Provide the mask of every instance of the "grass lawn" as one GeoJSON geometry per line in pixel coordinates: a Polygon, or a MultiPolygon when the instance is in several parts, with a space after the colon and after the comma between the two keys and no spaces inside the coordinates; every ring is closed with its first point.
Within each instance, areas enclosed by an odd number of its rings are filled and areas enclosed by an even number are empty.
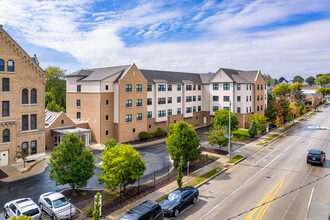
{"type": "Polygon", "coordinates": [[[271,141],[275,138],[279,136],[279,134],[275,134],[265,140],[265,141],[269,142],[267,141],[271,141]]]}
{"type": "Polygon", "coordinates": [[[239,137],[240,136],[246,137],[250,137],[250,133],[249,135],[248,130],[243,130],[240,129],[236,130],[232,132],[234,136],[235,135],[239,137]]]}
{"type": "Polygon", "coordinates": [[[266,143],[261,142],[261,143],[256,144],[262,146],[266,143]]]}
{"type": "MultiPolygon", "coordinates": [[[[243,158],[243,156],[239,155],[237,155],[231,159],[231,163],[234,163],[243,158]]],[[[226,162],[229,163],[229,160],[226,162]]]]}

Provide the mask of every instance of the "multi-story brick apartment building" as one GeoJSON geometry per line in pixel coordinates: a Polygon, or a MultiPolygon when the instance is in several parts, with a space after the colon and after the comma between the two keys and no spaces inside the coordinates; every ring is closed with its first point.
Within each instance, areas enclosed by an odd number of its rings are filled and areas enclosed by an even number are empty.
{"type": "Polygon", "coordinates": [[[19,146],[21,146],[31,154],[30,159],[45,154],[45,73],[40,67],[35,55],[32,59],[4,29],[0,24],[0,100],[1,104],[0,117],[0,166],[4,166],[15,163],[15,156],[19,146]]]}
{"type": "Polygon", "coordinates": [[[92,141],[98,143],[105,143],[107,138],[115,138],[120,142],[125,142],[137,139],[139,132],[144,131],[154,131],[160,127],[167,131],[169,125],[178,121],[183,120],[195,126],[204,123],[209,123],[216,110],[229,108],[229,101],[231,101],[231,110],[237,114],[241,127],[248,128],[248,118],[252,113],[264,114],[267,102],[267,89],[260,71],[243,71],[221,68],[215,73],[202,74],[151,70],[140,69],[134,64],[130,65],[83,70],[81,70],[67,75],[67,113],[69,117],[80,120],[87,121],[92,132],[92,141]]]}

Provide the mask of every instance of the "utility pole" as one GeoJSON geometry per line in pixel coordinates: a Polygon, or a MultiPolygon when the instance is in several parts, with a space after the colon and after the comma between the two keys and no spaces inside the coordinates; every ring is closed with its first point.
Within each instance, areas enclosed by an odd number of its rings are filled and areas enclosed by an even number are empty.
{"type": "Polygon", "coordinates": [[[295,106],[294,97],[292,93],[290,94],[292,94],[293,106],[293,124],[294,122],[294,118],[295,114],[294,116],[294,110],[295,106]]]}
{"type": "Polygon", "coordinates": [[[228,131],[229,135],[228,133],[229,141],[229,147],[228,145],[229,153],[229,163],[231,163],[231,101],[229,101],[229,133],[228,131]]]}

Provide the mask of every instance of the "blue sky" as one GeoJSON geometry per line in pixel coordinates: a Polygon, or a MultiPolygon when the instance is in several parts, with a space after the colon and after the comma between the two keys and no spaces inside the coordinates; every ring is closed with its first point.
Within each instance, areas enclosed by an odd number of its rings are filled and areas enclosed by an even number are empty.
{"type": "Polygon", "coordinates": [[[256,1],[237,0],[231,1],[214,1],[210,0],[200,1],[177,1],[169,0],[165,1],[73,0],[56,0],[52,1],[32,0],[24,1],[0,0],[0,24],[4,25],[5,29],[31,56],[36,53],[43,68],[52,65],[61,67],[70,73],[82,68],[92,68],[136,63],[139,68],[143,68],[204,73],[217,71],[221,67],[248,70],[260,70],[265,74],[270,74],[274,77],[285,76],[290,79],[297,74],[304,76],[320,73],[330,72],[330,1],[326,0],[278,0],[268,1],[264,0],[256,1]]]}

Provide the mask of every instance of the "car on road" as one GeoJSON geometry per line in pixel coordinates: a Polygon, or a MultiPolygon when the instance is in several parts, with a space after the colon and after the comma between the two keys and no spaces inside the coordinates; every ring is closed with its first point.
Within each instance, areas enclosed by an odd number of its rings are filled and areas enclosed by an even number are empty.
{"type": "Polygon", "coordinates": [[[41,210],[46,212],[48,215],[52,217],[52,219],[66,219],[70,218],[76,214],[76,208],[71,203],[63,194],[56,192],[49,192],[41,195],[40,196],[38,202],[41,210]]]}
{"type": "Polygon", "coordinates": [[[176,217],[184,210],[194,204],[198,201],[199,192],[197,188],[191,186],[187,186],[183,188],[179,188],[170,193],[166,198],[159,203],[162,208],[163,211],[165,216],[172,216],[176,217]]]}
{"type": "Polygon", "coordinates": [[[307,159],[307,163],[317,163],[322,165],[323,167],[323,163],[324,164],[326,160],[326,156],[325,152],[324,152],[320,150],[314,149],[312,149],[308,151],[307,159]]]}
{"type": "Polygon", "coordinates": [[[164,219],[164,215],[163,214],[162,209],[159,204],[153,201],[148,200],[144,202],[128,211],[119,219],[122,220],[146,220],[144,219],[151,220],[160,220],[164,219]]]}
{"type": "Polygon", "coordinates": [[[28,198],[20,198],[22,199],[17,199],[6,203],[4,206],[4,215],[5,219],[15,216],[22,216],[20,215],[30,216],[32,220],[42,219],[42,213],[38,206],[37,205],[32,199],[28,198]]]}

